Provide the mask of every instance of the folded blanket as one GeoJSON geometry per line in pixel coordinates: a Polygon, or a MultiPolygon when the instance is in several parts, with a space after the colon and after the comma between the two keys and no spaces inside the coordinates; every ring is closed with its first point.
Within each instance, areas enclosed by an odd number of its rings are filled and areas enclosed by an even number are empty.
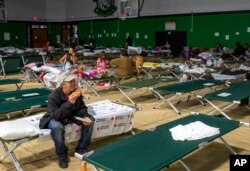
{"type": "Polygon", "coordinates": [[[186,125],[178,125],[170,129],[170,131],[172,134],[173,139],[177,141],[178,140],[183,141],[188,140],[196,140],[212,136],[216,135],[220,133],[219,128],[212,127],[207,125],[202,122],[198,121],[194,122],[193,122],[186,125]]]}

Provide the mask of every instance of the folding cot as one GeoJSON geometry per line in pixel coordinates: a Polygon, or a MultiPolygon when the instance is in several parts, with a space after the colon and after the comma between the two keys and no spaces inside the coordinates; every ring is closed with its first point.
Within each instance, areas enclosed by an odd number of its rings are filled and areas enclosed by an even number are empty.
{"type": "MultiPolygon", "coordinates": [[[[203,96],[196,96],[203,99],[209,103],[215,110],[209,113],[211,114],[217,111],[219,112],[226,117],[226,118],[231,119],[224,111],[228,109],[234,105],[240,105],[244,99],[249,99],[250,95],[250,90],[249,92],[250,85],[250,81],[246,81],[239,83],[225,89],[224,89],[207,94],[203,96]],[[212,100],[221,101],[229,103],[226,107],[222,108],[222,109],[217,106],[216,105],[216,104],[212,102],[212,100]]],[[[250,123],[248,123],[242,122],[242,124],[250,125],[250,123]]],[[[250,109],[247,105],[245,106],[249,109],[250,109]]]]}
{"type": "MultiPolygon", "coordinates": [[[[210,88],[217,85],[223,84],[223,82],[218,80],[194,80],[185,82],[181,83],[178,83],[170,85],[154,88],[152,90],[155,94],[157,96],[163,101],[154,107],[155,108],[157,108],[161,106],[162,104],[167,103],[179,114],[180,114],[180,112],[173,104],[170,100],[172,100],[178,96],[185,94],[192,94],[196,96],[196,94],[192,92],[208,87],[210,88]],[[162,93],[168,93],[172,94],[172,96],[166,99],[160,94],[162,93]]],[[[200,100],[196,98],[202,104],[204,105],[204,103],[200,100]]]]}
{"type": "Polygon", "coordinates": [[[33,88],[31,89],[26,89],[18,91],[14,91],[0,92],[0,102],[3,101],[15,100],[19,99],[32,97],[37,96],[47,95],[51,93],[51,90],[46,88],[33,88]]]}
{"type": "Polygon", "coordinates": [[[9,73],[17,73],[21,71],[22,71],[23,66],[29,63],[34,62],[40,62],[45,63],[45,59],[43,55],[29,55],[27,56],[1,56],[0,59],[0,74],[2,74],[4,76],[9,73]]]}
{"type": "Polygon", "coordinates": [[[36,79],[41,82],[44,86],[51,87],[57,83],[58,77],[63,71],[63,65],[59,64],[47,63],[35,62],[27,64],[23,67],[25,76],[25,79],[29,81],[35,79],[36,79]]]}
{"type": "Polygon", "coordinates": [[[141,69],[148,77],[149,78],[154,78],[154,76],[152,74],[153,70],[155,72],[159,72],[158,73],[164,70],[168,69],[168,65],[167,65],[163,63],[158,63],[148,62],[144,62],[142,67],[141,69]]]}
{"type": "Polygon", "coordinates": [[[17,78],[12,78],[14,79],[9,78],[11,79],[0,79],[0,85],[15,84],[17,88],[17,90],[20,90],[22,87],[24,83],[24,81],[17,78]],[[21,85],[18,85],[19,84],[21,85]]]}
{"type": "MultiPolygon", "coordinates": [[[[47,140],[50,140],[50,129],[39,129],[39,123],[44,113],[39,114],[19,119],[8,121],[0,122],[0,143],[3,150],[3,156],[0,156],[0,163],[8,156],[10,156],[15,166],[18,171],[22,171],[21,165],[19,163],[13,151],[22,144],[31,140],[35,139],[39,142],[47,140]]],[[[104,100],[87,105],[89,114],[93,115],[95,118],[95,122],[93,130],[92,139],[99,138],[112,135],[115,135],[131,131],[133,126],[133,120],[136,109],[132,107],[127,106],[114,103],[108,100],[104,100]]],[[[73,141],[77,141],[79,138],[79,127],[74,124],[69,124],[65,126],[65,142],[69,143],[73,141]]]]}
{"type": "Polygon", "coordinates": [[[157,75],[161,75],[161,73],[169,70],[174,66],[179,65],[181,65],[181,63],[166,63],[164,62],[160,63],[148,62],[144,62],[142,68],[141,68],[144,73],[149,77],[147,78],[154,78],[154,75],[153,77],[152,72],[156,72],[157,75]]]}
{"type": "Polygon", "coordinates": [[[38,62],[45,63],[45,59],[43,55],[24,55],[26,56],[22,56],[23,65],[24,65],[34,62],[38,62]]]}
{"type": "Polygon", "coordinates": [[[20,111],[22,112],[24,116],[29,115],[34,109],[42,107],[47,106],[48,99],[48,95],[42,95],[38,96],[31,96],[27,98],[11,99],[12,100],[2,101],[0,103],[0,116],[7,116],[8,119],[10,119],[10,114],[14,112],[20,111]],[[30,109],[28,113],[27,113],[24,111],[28,109],[30,109]]]}
{"type": "Polygon", "coordinates": [[[23,66],[23,62],[21,56],[1,56],[0,59],[0,74],[2,74],[5,78],[6,74],[11,73],[19,73],[21,71],[23,66]]]}
{"type": "Polygon", "coordinates": [[[129,137],[107,145],[94,150],[89,156],[83,156],[81,168],[82,171],[86,171],[87,162],[94,166],[98,170],[99,168],[108,171],[113,171],[117,170],[122,171],[137,171],[141,170],[146,171],[157,171],[169,166],[177,161],[181,163],[187,171],[191,171],[191,169],[186,165],[182,159],[189,154],[198,149],[206,145],[216,139],[219,138],[225,145],[233,154],[237,154],[228,144],[222,137],[225,134],[230,132],[239,127],[239,123],[237,121],[201,114],[193,114],[162,125],[158,126],[154,129],[143,131],[139,133],[129,137]],[[196,121],[200,121],[205,124],[214,127],[219,128],[219,134],[196,140],[177,141],[173,139],[170,131],[168,130],[178,125],[183,125],[191,123],[196,121]]]}
{"type": "Polygon", "coordinates": [[[99,83],[107,82],[111,82],[112,80],[113,84],[109,86],[113,86],[116,87],[122,80],[134,77],[136,75],[130,75],[132,76],[122,77],[107,76],[99,77],[101,78],[96,77],[84,79],[83,80],[84,83],[87,87],[86,93],[87,92],[90,90],[94,92],[96,96],[100,96],[100,95],[95,88],[99,83]]]}
{"type": "Polygon", "coordinates": [[[86,92],[90,91],[94,92],[96,96],[100,96],[100,95],[95,88],[99,83],[104,82],[113,81],[117,80],[113,77],[106,76],[108,77],[104,77],[98,78],[97,77],[91,78],[87,78],[82,80],[84,85],[86,85],[87,89],[85,92],[88,93],[86,92]]]}
{"type": "Polygon", "coordinates": [[[211,74],[215,72],[215,70],[211,68],[204,67],[192,66],[190,69],[189,66],[186,64],[182,64],[184,65],[179,66],[179,68],[176,68],[172,69],[172,75],[174,75],[177,79],[181,79],[182,78],[184,74],[188,75],[192,78],[190,79],[204,79],[204,76],[205,78],[207,74],[211,74]]]}
{"type": "Polygon", "coordinates": [[[147,87],[155,85],[159,83],[172,81],[174,80],[173,77],[160,77],[158,78],[153,78],[138,80],[133,81],[119,84],[116,86],[118,89],[122,94],[122,96],[116,101],[119,101],[123,96],[127,98],[132,104],[136,106],[136,103],[128,96],[133,93],[137,90],[137,89],[145,87],[147,87]],[[129,89],[131,90],[127,93],[123,90],[125,89],[129,89]]]}
{"type": "Polygon", "coordinates": [[[25,56],[21,56],[24,68],[23,66],[22,71],[27,74],[29,73],[27,72],[31,72],[33,73],[35,77],[37,77],[39,81],[42,81],[35,73],[33,70],[27,69],[26,73],[25,70],[25,66],[27,66],[27,64],[35,63],[44,64],[45,64],[46,61],[44,55],[23,55],[25,56]]]}

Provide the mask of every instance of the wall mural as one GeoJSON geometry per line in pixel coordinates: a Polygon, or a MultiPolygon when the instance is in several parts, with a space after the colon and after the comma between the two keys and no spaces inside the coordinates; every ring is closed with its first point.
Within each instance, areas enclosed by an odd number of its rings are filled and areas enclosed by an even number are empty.
{"type": "Polygon", "coordinates": [[[96,2],[96,9],[95,7],[94,12],[99,16],[101,16],[105,17],[113,15],[116,10],[117,10],[117,7],[114,5],[115,1],[116,0],[94,0],[92,1],[96,2]]]}

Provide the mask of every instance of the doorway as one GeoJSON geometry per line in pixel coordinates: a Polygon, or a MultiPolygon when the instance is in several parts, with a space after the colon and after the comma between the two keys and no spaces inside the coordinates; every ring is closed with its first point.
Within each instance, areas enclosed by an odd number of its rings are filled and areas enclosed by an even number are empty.
{"type": "Polygon", "coordinates": [[[78,34],[78,27],[77,23],[72,23],[68,24],[63,24],[62,27],[62,40],[63,42],[67,47],[72,46],[77,46],[79,45],[78,34]]]}
{"type": "Polygon", "coordinates": [[[171,53],[173,56],[177,56],[180,55],[183,48],[184,47],[187,45],[187,34],[186,32],[176,31],[172,31],[166,32],[167,31],[163,32],[156,32],[155,34],[155,38],[156,46],[162,46],[168,41],[171,46],[171,53]]]}
{"type": "Polygon", "coordinates": [[[30,33],[31,47],[34,48],[40,48],[44,47],[48,40],[47,25],[41,25],[35,24],[31,24],[30,27],[30,33]]]}

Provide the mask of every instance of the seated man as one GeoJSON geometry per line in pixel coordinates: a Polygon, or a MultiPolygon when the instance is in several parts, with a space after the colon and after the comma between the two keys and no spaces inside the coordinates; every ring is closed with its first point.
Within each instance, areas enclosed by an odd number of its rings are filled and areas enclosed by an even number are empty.
{"type": "Polygon", "coordinates": [[[80,89],[76,89],[76,84],[75,79],[77,78],[73,75],[67,75],[66,73],[62,73],[59,77],[60,87],[54,90],[48,97],[48,110],[41,120],[39,126],[41,129],[48,128],[51,130],[51,135],[55,145],[55,151],[58,156],[59,160],[59,166],[62,168],[68,168],[68,148],[65,144],[64,131],[64,125],[71,123],[75,123],[82,126],[81,131],[80,139],[76,148],[75,149],[75,156],[82,155],[87,152],[89,146],[91,141],[91,137],[93,129],[94,117],[88,114],[87,108],[82,99],[82,95],[80,89]],[[75,119],[74,116],[78,116],[84,119],[81,121],[75,119]]]}
{"type": "Polygon", "coordinates": [[[238,57],[242,56],[243,55],[244,56],[245,55],[245,51],[244,47],[239,43],[241,42],[236,42],[236,46],[233,53],[232,54],[233,56],[238,57]]]}
{"type": "Polygon", "coordinates": [[[161,46],[161,50],[170,50],[171,48],[171,46],[167,40],[165,44],[166,45],[161,46]]]}
{"type": "Polygon", "coordinates": [[[115,72],[115,76],[119,78],[124,77],[125,77],[129,76],[133,74],[133,67],[132,60],[129,58],[128,57],[127,51],[126,50],[122,50],[120,54],[120,57],[115,59],[112,59],[110,63],[114,68],[115,72]]]}

